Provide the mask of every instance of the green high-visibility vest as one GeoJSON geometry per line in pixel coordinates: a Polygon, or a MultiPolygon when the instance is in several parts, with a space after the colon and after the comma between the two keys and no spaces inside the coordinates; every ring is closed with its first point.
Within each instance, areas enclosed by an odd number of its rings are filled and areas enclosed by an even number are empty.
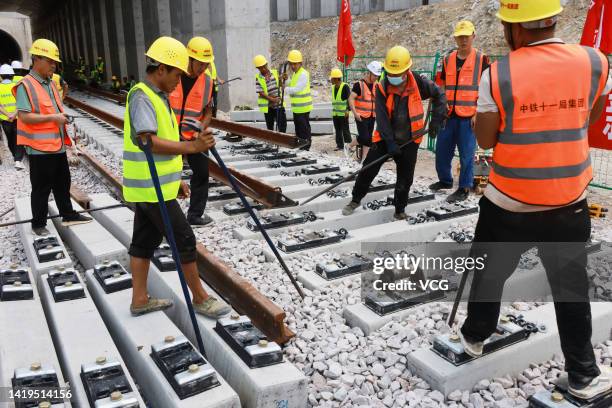
{"type": "Polygon", "coordinates": [[[214,62],[215,61],[211,61],[208,68],[207,68],[205,72],[213,81],[215,85],[214,91],[218,91],[217,72],[216,66],[214,62]]]}
{"type": "MultiPolygon", "coordinates": [[[[0,104],[6,112],[11,113],[16,111],[16,100],[12,93],[12,88],[17,84],[13,82],[8,83],[0,83],[0,104]]],[[[0,114],[0,120],[8,120],[8,117],[6,115],[0,114]]]]}
{"type": "Polygon", "coordinates": [[[23,80],[23,76],[18,75],[14,75],[12,81],[15,83],[19,82],[22,78],[23,80]]]}
{"type": "MultiPolygon", "coordinates": [[[[269,101],[258,94],[258,106],[260,111],[264,113],[268,113],[269,101]]],[[[265,77],[258,72],[256,75],[256,79],[259,83],[262,88],[265,95],[268,95],[267,83],[265,77]]],[[[271,73],[275,79],[278,89],[279,85],[279,80],[278,71],[275,69],[270,69],[271,73]]]]}
{"type": "Polygon", "coordinates": [[[312,97],[310,91],[310,76],[309,72],[302,67],[296,72],[293,75],[290,82],[289,87],[296,87],[298,80],[303,71],[307,77],[307,85],[300,93],[290,94],[292,108],[292,112],[297,114],[310,112],[313,108],[312,97]]]}
{"type": "MultiPolygon", "coordinates": [[[[145,153],[132,142],[129,109],[129,102],[130,96],[135,90],[139,89],[143,91],[151,101],[156,112],[157,126],[157,137],[168,140],[179,142],[179,132],[176,118],[165,102],[152,90],[142,82],[135,85],[129,92],[125,109],[124,124],[123,178],[123,194],[126,202],[158,202],[157,197],[146,158],[145,153]]],[[[159,178],[164,201],[170,201],[177,197],[181,179],[183,164],[181,155],[162,155],[154,154],[154,158],[156,170],[159,178]]]]}
{"type": "Polygon", "coordinates": [[[332,105],[333,109],[332,116],[339,116],[344,117],[348,107],[348,100],[343,100],[341,99],[343,88],[348,85],[342,81],[337,92],[334,96],[335,87],[333,84],[331,88],[332,98],[332,105]]]}

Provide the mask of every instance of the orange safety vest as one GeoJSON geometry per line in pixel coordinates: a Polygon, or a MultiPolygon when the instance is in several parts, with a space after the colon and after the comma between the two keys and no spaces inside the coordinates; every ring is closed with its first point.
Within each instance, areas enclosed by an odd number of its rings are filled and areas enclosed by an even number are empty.
{"type": "Polygon", "coordinates": [[[445,81],[445,87],[448,104],[448,112],[449,116],[453,111],[460,117],[471,117],[476,114],[479,84],[481,78],[484,55],[479,51],[473,49],[457,74],[457,51],[453,51],[448,57],[444,59],[445,81]]]}
{"type": "MultiPolygon", "coordinates": [[[[408,83],[403,95],[401,96],[408,95],[408,112],[410,116],[411,131],[413,136],[418,133],[422,132],[424,128],[424,111],[421,96],[415,79],[413,73],[409,71],[408,83]]],[[[394,93],[390,92],[387,96],[387,94],[381,83],[377,83],[378,90],[386,97],[386,106],[389,119],[391,119],[394,109],[394,93]]],[[[381,142],[382,138],[378,130],[375,130],[372,137],[372,143],[381,142]]],[[[418,144],[422,141],[422,136],[413,141],[418,144]]]]}
{"type": "Polygon", "coordinates": [[[497,144],[494,149],[492,166],[488,180],[498,190],[515,200],[531,205],[560,206],[570,204],[581,196],[592,178],[592,173],[587,132],[590,113],[597,98],[603,91],[608,75],[608,62],[605,56],[593,48],[555,43],[520,48],[492,65],[491,70],[492,95],[500,111],[501,120],[497,144]]]}
{"type": "Polygon", "coordinates": [[[359,80],[358,82],[360,86],[360,96],[355,97],[354,103],[355,109],[362,118],[366,118],[375,117],[375,93],[373,92],[377,83],[378,82],[374,82],[374,85],[371,90],[363,80],[359,80]]]}
{"type": "Polygon", "coordinates": [[[186,140],[194,140],[196,132],[188,127],[181,124],[182,118],[187,118],[201,121],[204,116],[204,110],[211,100],[212,92],[212,80],[207,74],[203,73],[197,78],[186,99],[183,108],[183,89],[181,81],[169,95],[169,101],[175,115],[179,124],[181,137],[186,140]],[[183,117],[180,116],[183,109],[183,117]]]}
{"type": "MultiPolygon", "coordinates": [[[[34,124],[27,124],[21,120],[17,120],[17,144],[28,146],[36,150],[44,152],[57,152],[61,150],[62,146],[62,133],[59,126],[55,122],[51,121],[34,124]]],[[[28,74],[12,88],[12,93],[16,98],[18,86],[23,85],[32,108],[32,113],[44,115],[50,115],[64,112],[59,92],[53,81],[50,81],[50,88],[58,108],[56,108],[49,94],[35,78],[28,74]]],[[[64,125],[63,134],[64,144],[68,146],[72,145],[66,128],[64,125]]]]}

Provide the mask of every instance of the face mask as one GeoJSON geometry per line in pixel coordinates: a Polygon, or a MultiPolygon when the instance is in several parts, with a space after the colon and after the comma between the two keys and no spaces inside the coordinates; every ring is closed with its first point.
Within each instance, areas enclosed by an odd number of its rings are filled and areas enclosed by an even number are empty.
{"type": "Polygon", "coordinates": [[[388,79],[390,84],[396,86],[398,86],[402,84],[405,80],[403,76],[401,77],[390,77],[389,75],[388,79]]]}

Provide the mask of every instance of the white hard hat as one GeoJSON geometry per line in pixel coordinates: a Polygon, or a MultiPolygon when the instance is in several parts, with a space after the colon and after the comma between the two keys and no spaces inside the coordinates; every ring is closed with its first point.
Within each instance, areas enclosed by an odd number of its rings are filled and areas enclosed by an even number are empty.
{"type": "Polygon", "coordinates": [[[376,76],[380,76],[382,73],[382,63],[379,61],[371,61],[371,62],[367,64],[367,68],[370,72],[376,76]]]}
{"type": "Polygon", "coordinates": [[[0,75],[14,75],[14,71],[12,67],[11,66],[7,64],[4,64],[0,66],[0,75]]]}
{"type": "Polygon", "coordinates": [[[11,67],[14,69],[23,69],[23,66],[21,62],[16,60],[11,62],[11,67]]]}

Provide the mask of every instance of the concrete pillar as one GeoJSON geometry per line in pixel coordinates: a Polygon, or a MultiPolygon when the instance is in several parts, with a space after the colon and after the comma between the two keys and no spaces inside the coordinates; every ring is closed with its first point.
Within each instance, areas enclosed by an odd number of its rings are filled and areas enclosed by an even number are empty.
{"type": "Polygon", "coordinates": [[[172,0],[171,3],[172,7],[170,8],[171,24],[171,30],[172,34],[171,36],[184,43],[186,43],[189,39],[193,37],[194,18],[193,13],[193,3],[197,3],[199,0],[172,0]]]}
{"type": "Polygon", "coordinates": [[[73,35],[71,21],[72,21],[69,4],[65,4],[64,8],[64,12],[62,14],[65,18],[61,19],[65,34],[68,41],[68,53],[70,61],[75,62],[77,61],[77,51],[73,35]]]}
{"type": "MultiPolygon", "coordinates": [[[[133,19],[136,40],[135,44],[137,67],[136,75],[143,75],[145,72],[146,63],[145,58],[145,52],[146,52],[144,36],[144,23],[143,16],[142,3],[135,1],[137,2],[133,2],[133,19]]],[[[155,24],[156,22],[152,23],[155,24]]]]}
{"type": "Polygon", "coordinates": [[[109,33],[113,32],[115,31],[110,30],[107,21],[107,3],[109,2],[103,0],[99,2],[99,18],[97,26],[101,34],[99,36],[102,48],[101,53],[105,61],[105,67],[107,78],[112,77],[114,71],[121,74],[118,64],[112,60],[118,60],[115,52],[111,58],[109,33]]]}
{"type": "Polygon", "coordinates": [[[137,75],[141,74],[141,66],[144,66],[144,50],[140,55],[139,52],[143,47],[144,38],[142,24],[141,2],[130,2],[120,1],[119,10],[122,17],[122,32],[118,30],[119,34],[123,36],[124,42],[123,47],[125,51],[127,65],[127,70],[129,74],[137,75]],[[143,59],[143,63],[138,63],[141,56],[143,59]]]}
{"type": "Polygon", "coordinates": [[[297,3],[297,19],[300,20],[307,20],[311,18],[311,0],[298,0],[297,3]]]}
{"type": "Polygon", "coordinates": [[[321,17],[325,17],[336,16],[338,15],[338,8],[339,8],[337,0],[322,0],[321,3],[321,17]]]}
{"type": "Polygon", "coordinates": [[[96,61],[95,56],[93,42],[91,36],[91,31],[90,27],[92,24],[89,18],[88,8],[88,3],[87,2],[83,3],[79,3],[78,5],[75,4],[78,15],[77,20],[78,18],[79,24],[78,28],[79,35],[82,39],[83,45],[84,45],[85,57],[90,65],[95,65],[96,61]]]}
{"type": "MultiPolygon", "coordinates": [[[[87,9],[86,11],[88,15],[89,22],[90,36],[91,43],[93,56],[96,61],[98,56],[103,57],[102,53],[99,52],[98,40],[96,30],[96,19],[94,16],[94,11],[95,3],[91,2],[87,2],[84,7],[87,9]]],[[[107,79],[111,78],[107,75],[106,75],[107,79]]],[[[107,64],[105,60],[105,67],[107,64]]]]}
{"type": "Polygon", "coordinates": [[[211,21],[211,15],[210,10],[209,1],[192,1],[193,23],[193,36],[202,36],[206,37],[210,31],[212,26],[211,21]]]}
{"type": "Polygon", "coordinates": [[[77,55],[83,57],[87,64],[91,63],[87,60],[87,56],[85,51],[85,47],[83,43],[83,39],[81,33],[80,17],[77,10],[76,3],[74,0],[71,0],[69,4],[70,6],[69,8],[71,24],[71,32],[73,33],[75,48],[77,55]]]}
{"type": "Polygon", "coordinates": [[[157,0],[158,27],[159,36],[167,36],[171,35],[171,27],[170,4],[170,0],[157,0]]]}
{"type": "Polygon", "coordinates": [[[249,79],[253,77],[252,60],[253,55],[260,53],[266,54],[270,47],[269,6],[267,0],[251,0],[247,2],[239,2],[232,0],[211,0],[211,20],[213,24],[211,35],[214,39],[215,54],[217,67],[220,77],[226,79],[240,76],[244,80],[232,82],[229,86],[220,86],[219,97],[219,108],[226,111],[237,105],[248,104],[252,105],[254,96],[253,81],[249,79]],[[224,21],[224,25],[220,27],[216,26],[216,22],[224,21]]]}
{"type": "Polygon", "coordinates": [[[147,45],[151,44],[155,39],[159,37],[159,27],[158,8],[148,0],[141,0],[140,5],[141,3],[143,27],[144,39],[144,43],[147,45]]]}
{"type": "Polygon", "coordinates": [[[290,0],[277,0],[277,21],[288,21],[289,19],[289,8],[290,10],[289,4],[290,0]]]}
{"type": "Polygon", "coordinates": [[[278,21],[278,6],[277,1],[279,0],[270,0],[270,21],[278,21]]]}
{"type": "MultiPolygon", "coordinates": [[[[110,41],[113,47],[113,52],[111,53],[118,55],[119,59],[118,63],[120,75],[123,76],[131,74],[138,78],[139,78],[140,74],[139,72],[129,72],[126,57],[127,50],[126,47],[126,42],[124,28],[124,22],[122,10],[122,0],[106,0],[111,2],[112,8],[112,13],[107,13],[107,21],[109,24],[109,29],[112,24],[114,27],[114,41],[110,41]]],[[[131,24],[130,22],[126,21],[125,24],[131,24]]]]}

